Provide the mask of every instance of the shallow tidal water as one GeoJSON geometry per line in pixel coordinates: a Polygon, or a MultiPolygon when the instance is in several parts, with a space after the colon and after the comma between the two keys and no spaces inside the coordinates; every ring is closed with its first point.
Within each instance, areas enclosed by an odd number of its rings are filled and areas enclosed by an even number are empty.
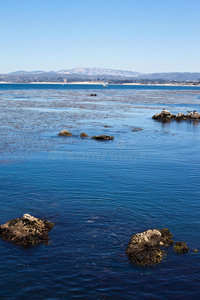
{"type": "Polygon", "coordinates": [[[176,113],[195,109],[200,112],[200,88],[132,86],[110,86],[106,89],[99,86],[69,85],[17,85],[1,84],[0,89],[0,193],[1,207],[0,224],[27,213],[52,221],[55,225],[50,234],[50,244],[24,249],[0,239],[0,299],[7,299],[176,299],[197,299],[200,295],[200,252],[194,254],[193,249],[200,249],[200,158],[200,121],[187,121],[163,123],[153,120],[152,116],[164,108],[176,113]],[[167,255],[161,264],[151,267],[138,267],[131,263],[125,253],[131,235],[149,229],[166,227],[173,233],[175,241],[185,241],[190,249],[189,253],[182,255],[174,254],[173,248],[167,249],[167,255]],[[79,136],[82,131],[91,136],[98,134],[113,135],[115,139],[111,141],[97,141],[89,138],[83,139],[79,136]],[[56,136],[64,128],[72,132],[73,136],[68,138],[56,136]],[[92,92],[97,93],[97,97],[89,97],[92,92]]]}

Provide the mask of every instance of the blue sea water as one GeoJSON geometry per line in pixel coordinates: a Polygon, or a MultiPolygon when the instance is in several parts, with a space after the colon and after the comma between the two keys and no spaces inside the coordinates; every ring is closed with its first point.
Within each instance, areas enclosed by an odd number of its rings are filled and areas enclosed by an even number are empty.
{"type": "Polygon", "coordinates": [[[187,121],[163,123],[155,121],[150,117],[164,108],[176,113],[195,109],[200,112],[200,88],[196,87],[110,86],[106,89],[99,86],[77,85],[25,85],[1,84],[0,89],[0,174],[1,224],[13,218],[19,217],[26,213],[52,221],[55,225],[50,234],[50,244],[37,246],[30,249],[24,249],[0,239],[0,299],[189,299],[198,299],[200,295],[200,252],[194,254],[193,249],[200,249],[199,233],[200,229],[200,122],[187,121]],[[166,227],[173,233],[175,241],[185,241],[191,249],[189,253],[182,255],[175,254],[172,248],[168,249],[167,255],[162,263],[152,267],[138,267],[131,263],[125,253],[131,235],[149,229],[166,227]],[[115,139],[107,142],[79,138],[82,130],[89,135],[104,134],[114,135],[115,139]],[[73,133],[72,137],[67,138],[56,136],[64,128],[73,133]],[[90,93],[97,92],[97,97],[90,97],[90,93]],[[134,128],[144,129],[139,131],[134,128]]]}

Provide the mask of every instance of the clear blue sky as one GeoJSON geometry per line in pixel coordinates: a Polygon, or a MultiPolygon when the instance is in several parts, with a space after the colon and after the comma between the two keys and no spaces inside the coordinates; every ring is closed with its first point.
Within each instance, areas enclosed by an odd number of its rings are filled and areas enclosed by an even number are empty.
{"type": "Polygon", "coordinates": [[[179,71],[200,72],[200,0],[85,0],[6,0],[2,0],[0,8],[0,73],[4,73],[19,70],[44,70],[48,71],[53,70],[68,69],[76,67],[99,67],[128,70],[143,72],[162,72],[179,71]]]}

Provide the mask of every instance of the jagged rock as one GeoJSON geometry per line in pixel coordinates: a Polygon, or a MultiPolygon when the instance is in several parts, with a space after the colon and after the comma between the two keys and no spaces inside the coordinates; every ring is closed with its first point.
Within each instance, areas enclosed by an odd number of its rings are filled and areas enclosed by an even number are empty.
{"type": "Polygon", "coordinates": [[[176,242],[174,247],[174,251],[177,253],[181,254],[186,253],[189,251],[189,248],[188,248],[186,243],[182,242],[176,242]]]}
{"type": "Polygon", "coordinates": [[[98,95],[93,93],[91,94],[89,95],[91,96],[96,96],[98,95]]]}
{"type": "Polygon", "coordinates": [[[165,254],[164,250],[161,250],[160,247],[163,246],[168,247],[166,246],[171,246],[174,242],[172,239],[172,235],[167,228],[165,228],[161,230],[154,229],[152,230],[148,230],[141,233],[138,233],[132,236],[127,247],[126,253],[133,262],[138,265],[152,265],[161,262],[165,254]]]}
{"type": "Polygon", "coordinates": [[[86,133],[82,132],[80,135],[80,137],[89,137],[86,133]]]}
{"type": "Polygon", "coordinates": [[[64,129],[57,135],[64,136],[71,137],[72,135],[73,134],[68,131],[64,129]]]}
{"type": "Polygon", "coordinates": [[[32,246],[32,245],[41,243],[48,244],[49,240],[48,233],[53,227],[53,223],[49,222],[48,221],[36,218],[28,214],[24,214],[22,218],[13,219],[9,221],[3,225],[0,226],[0,237],[4,239],[12,242],[18,245],[25,246],[32,246]]]}
{"type": "Polygon", "coordinates": [[[94,136],[91,138],[98,140],[114,140],[114,137],[113,136],[103,135],[96,135],[98,136],[94,136]]]}

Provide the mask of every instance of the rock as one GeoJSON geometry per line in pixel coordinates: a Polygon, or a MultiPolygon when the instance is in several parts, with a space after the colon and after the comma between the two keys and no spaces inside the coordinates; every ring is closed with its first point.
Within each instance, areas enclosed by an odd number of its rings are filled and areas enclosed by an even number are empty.
{"type": "Polygon", "coordinates": [[[162,245],[166,247],[170,246],[174,244],[174,241],[172,239],[173,235],[170,232],[168,228],[165,228],[160,230],[161,236],[161,240],[160,245],[162,245]]]}
{"type": "Polygon", "coordinates": [[[192,120],[200,119],[200,113],[196,112],[196,110],[192,111],[194,112],[187,111],[189,112],[185,115],[184,113],[179,112],[177,115],[173,114],[166,110],[164,110],[160,113],[155,114],[152,118],[154,119],[163,120],[171,120],[169,119],[183,120],[194,119],[192,120]]]}
{"type": "Polygon", "coordinates": [[[68,131],[64,129],[57,135],[64,136],[71,137],[72,135],[73,134],[68,131]]]}
{"type": "Polygon", "coordinates": [[[97,94],[92,94],[94,93],[90,94],[90,96],[97,96],[97,94]]]}
{"type": "Polygon", "coordinates": [[[181,119],[185,117],[186,116],[182,113],[180,112],[176,115],[176,119],[181,119]]]}
{"type": "Polygon", "coordinates": [[[80,137],[89,137],[86,133],[82,132],[80,135],[80,137]]]}
{"type": "Polygon", "coordinates": [[[188,112],[185,117],[188,119],[192,119],[193,114],[188,112]]]}
{"type": "Polygon", "coordinates": [[[3,225],[0,226],[0,237],[4,239],[12,242],[18,245],[25,246],[25,247],[30,246],[41,243],[48,244],[49,240],[48,233],[53,227],[53,223],[49,222],[48,221],[36,218],[28,214],[24,214],[22,218],[13,219],[9,221],[3,225]]]}
{"type": "Polygon", "coordinates": [[[170,113],[171,112],[163,109],[164,110],[160,113],[155,114],[152,118],[155,119],[167,120],[172,119],[176,117],[174,114],[170,113]]]}
{"type": "Polygon", "coordinates": [[[164,254],[164,251],[159,248],[161,240],[161,233],[159,230],[153,229],[154,230],[149,230],[133,235],[130,240],[126,250],[126,253],[133,262],[138,265],[152,265],[161,262],[164,254]]]}
{"type": "Polygon", "coordinates": [[[164,251],[160,249],[161,246],[166,247],[170,246],[175,242],[172,240],[172,236],[173,236],[167,228],[163,228],[165,229],[157,230],[158,229],[148,230],[141,233],[138,233],[132,236],[127,247],[126,253],[133,262],[138,265],[152,265],[161,262],[165,253],[164,251]]]}
{"type": "Polygon", "coordinates": [[[194,119],[200,119],[200,113],[196,112],[193,112],[192,117],[194,119]]]}
{"type": "Polygon", "coordinates": [[[98,140],[114,140],[114,137],[113,136],[103,135],[96,135],[98,136],[94,136],[91,138],[98,140]]]}
{"type": "Polygon", "coordinates": [[[186,243],[182,242],[176,242],[174,247],[174,251],[177,253],[181,254],[186,253],[189,251],[189,248],[188,248],[186,243]]]}

